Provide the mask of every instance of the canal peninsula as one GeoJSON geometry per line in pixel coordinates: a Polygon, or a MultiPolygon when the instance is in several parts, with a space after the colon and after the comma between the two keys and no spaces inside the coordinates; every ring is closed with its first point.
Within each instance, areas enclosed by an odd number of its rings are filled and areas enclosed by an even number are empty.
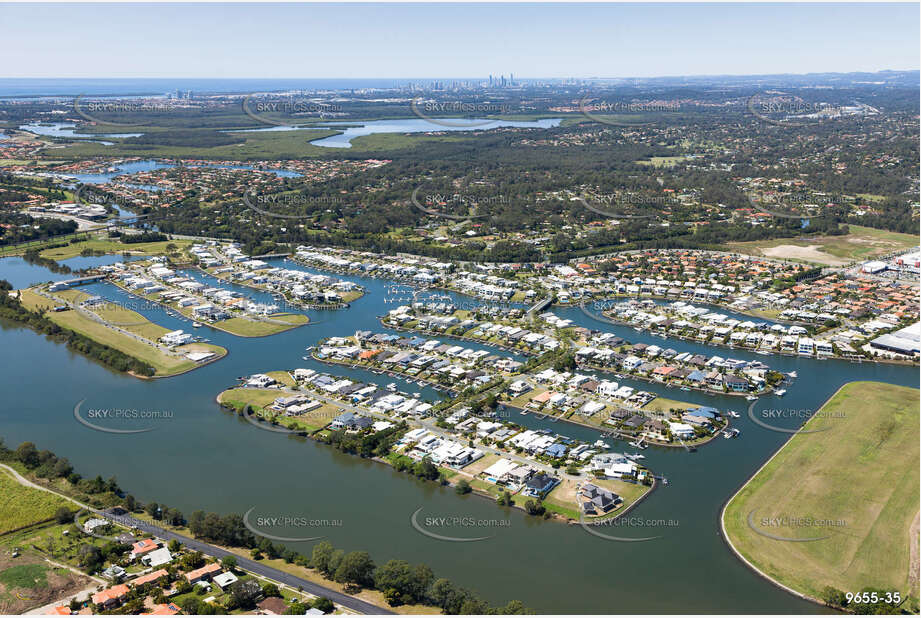
{"type": "Polygon", "coordinates": [[[877,593],[879,606],[888,614],[898,606],[917,613],[918,593],[918,503],[919,497],[918,390],[873,382],[853,382],[842,386],[730,500],[721,514],[723,535],[736,555],[758,573],[794,593],[830,605],[847,608],[876,604],[853,599],[854,595],[869,591],[877,593]]]}

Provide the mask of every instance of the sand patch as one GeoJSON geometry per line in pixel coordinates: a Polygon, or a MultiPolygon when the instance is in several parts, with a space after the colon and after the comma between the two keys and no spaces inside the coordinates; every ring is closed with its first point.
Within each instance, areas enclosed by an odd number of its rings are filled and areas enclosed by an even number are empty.
{"type": "Polygon", "coordinates": [[[768,257],[783,259],[798,259],[810,261],[831,266],[836,266],[848,264],[848,260],[842,259],[821,251],[821,245],[810,245],[806,246],[788,245],[780,245],[775,247],[763,248],[760,250],[762,254],[768,257]]]}

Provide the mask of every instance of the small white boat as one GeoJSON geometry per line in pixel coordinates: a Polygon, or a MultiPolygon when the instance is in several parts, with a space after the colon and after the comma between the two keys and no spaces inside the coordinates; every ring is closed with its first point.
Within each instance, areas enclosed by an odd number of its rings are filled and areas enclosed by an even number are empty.
{"type": "Polygon", "coordinates": [[[197,322],[193,322],[192,324],[194,328],[198,328],[202,325],[201,324],[197,322]]]}
{"type": "Polygon", "coordinates": [[[771,355],[771,353],[767,351],[763,350],[758,350],[756,353],[760,355],[764,355],[767,356],[771,355]]]}
{"type": "Polygon", "coordinates": [[[786,375],[791,378],[797,378],[798,376],[796,371],[790,371],[792,372],[788,372],[786,375]]]}
{"type": "Polygon", "coordinates": [[[749,401],[755,401],[759,398],[758,397],[754,395],[750,395],[745,398],[749,401]]]}
{"type": "Polygon", "coordinates": [[[691,388],[686,386],[682,387],[681,386],[680,390],[685,391],[691,391],[691,388]]]}
{"type": "Polygon", "coordinates": [[[392,392],[395,392],[397,389],[397,387],[395,383],[391,383],[386,386],[386,389],[392,392]]]}
{"type": "Polygon", "coordinates": [[[637,453],[633,453],[635,454],[624,454],[625,457],[631,460],[645,459],[644,455],[637,453]]]}
{"type": "Polygon", "coordinates": [[[786,390],[784,389],[779,389],[775,391],[775,393],[776,395],[782,397],[784,394],[785,396],[786,390]]]}
{"type": "Polygon", "coordinates": [[[306,356],[304,356],[303,355],[302,360],[308,361],[311,360],[310,357],[306,356]]]}
{"type": "Polygon", "coordinates": [[[734,418],[738,418],[740,417],[739,413],[736,412],[731,410],[728,410],[727,413],[730,417],[734,418]]]}

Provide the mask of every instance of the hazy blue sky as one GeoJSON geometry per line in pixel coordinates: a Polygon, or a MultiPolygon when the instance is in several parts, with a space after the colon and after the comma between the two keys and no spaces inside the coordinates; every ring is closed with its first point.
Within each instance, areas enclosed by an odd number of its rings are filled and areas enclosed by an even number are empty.
{"type": "Polygon", "coordinates": [[[523,77],[604,77],[840,71],[868,71],[919,68],[919,4],[578,4],[313,4],[116,4],[0,4],[1,77],[235,77],[348,78],[473,77],[511,73],[523,77]]]}

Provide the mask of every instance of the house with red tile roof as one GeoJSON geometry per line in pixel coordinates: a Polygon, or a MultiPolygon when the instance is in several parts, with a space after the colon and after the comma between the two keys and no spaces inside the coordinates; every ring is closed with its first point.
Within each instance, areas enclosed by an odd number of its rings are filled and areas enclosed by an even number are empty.
{"type": "Polygon", "coordinates": [[[222,571],[222,567],[216,563],[211,563],[185,574],[186,579],[190,584],[194,584],[200,581],[209,580],[215,575],[216,575],[222,571]]]}
{"type": "Polygon", "coordinates": [[[151,539],[142,539],[132,545],[131,559],[136,559],[141,556],[158,548],[159,544],[151,539]]]}
{"type": "Polygon", "coordinates": [[[158,570],[141,576],[127,583],[135,587],[158,581],[162,577],[167,576],[168,572],[164,569],[160,569],[158,570]]]}
{"type": "Polygon", "coordinates": [[[123,584],[119,584],[108,589],[95,593],[92,597],[92,603],[104,609],[111,609],[119,606],[126,600],[129,589],[127,585],[123,584]]]}
{"type": "Polygon", "coordinates": [[[153,607],[151,612],[143,613],[139,615],[177,615],[182,610],[179,606],[173,603],[168,603],[166,604],[158,604],[153,607]]]}

